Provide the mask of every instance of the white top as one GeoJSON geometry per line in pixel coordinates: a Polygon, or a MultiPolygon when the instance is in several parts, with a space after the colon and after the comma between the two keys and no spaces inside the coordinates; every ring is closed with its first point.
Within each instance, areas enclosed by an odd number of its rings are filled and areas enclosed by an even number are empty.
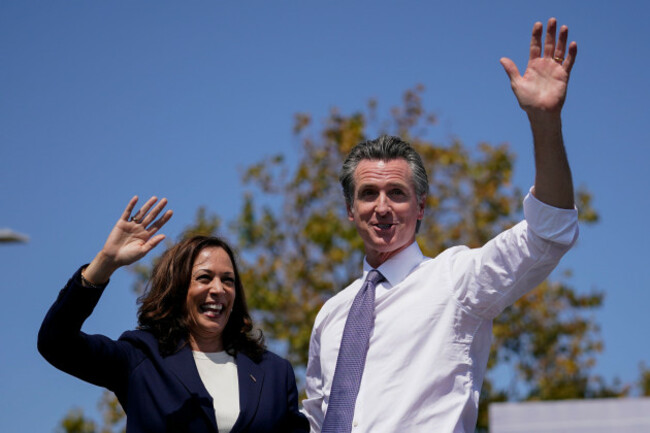
{"type": "MultiPolygon", "coordinates": [[[[450,248],[433,259],[423,256],[417,244],[413,244],[377,268],[387,279],[376,287],[375,321],[353,419],[353,433],[436,432],[474,432],[478,410],[479,393],[487,366],[492,334],[492,320],[506,307],[544,280],[575,241],[578,231],[576,210],[557,209],[544,204],[529,194],[524,201],[525,220],[494,238],[481,248],[472,249],[462,246],[450,248]]],[[[355,296],[371,267],[364,261],[363,276],[326,302],[317,316],[311,336],[306,381],[307,398],[302,403],[310,423],[312,432],[320,432],[327,406],[341,339],[348,312],[355,296]]]]}
{"type": "Polygon", "coordinates": [[[234,425],[240,413],[237,367],[234,358],[226,353],[225,351],[219,352],[208,353],[193,351],[195,362],[201,379],[205,387],[212,398],[218,427],[220,433],[229,433],[234,425]]]}

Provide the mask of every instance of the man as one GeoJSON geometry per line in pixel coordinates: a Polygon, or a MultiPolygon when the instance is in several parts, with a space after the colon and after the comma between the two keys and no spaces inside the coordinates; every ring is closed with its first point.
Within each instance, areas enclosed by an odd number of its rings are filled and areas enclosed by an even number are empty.
{"type": "Polygon", "coordinates": [[[538,22],[533,28],[528,67],[523,77],[510,59],[501,59],[518,102],[528,116],[533,134],[536,172],[534,185],[524,202],[525,221],[502,233],[481,248],[453,247],[434,258],[424,257],[415,241],[416,231],[423,216],[428,182],[420,157],[409,145],[394,137],[384,137],[357,145],[346,158],[341,175],[348,213],[364,243],[366,256],[363,268],[363,276],[325,303],[316,319],[312,333],[307,371],[307,398],[303,404],[313,432],[473,432],[476,424],[480,389],[486,369],[491,339],[492,320],[506,307],[544,280],[575,241],[578,230],[571,175],[563,144],[560,113],[565,99],[569,75],[577,53],[576,42],[567,45],[568,28],[562,25],[556,42],[556,19],[550,18],[542,46],[542,24],[538,22]]]}

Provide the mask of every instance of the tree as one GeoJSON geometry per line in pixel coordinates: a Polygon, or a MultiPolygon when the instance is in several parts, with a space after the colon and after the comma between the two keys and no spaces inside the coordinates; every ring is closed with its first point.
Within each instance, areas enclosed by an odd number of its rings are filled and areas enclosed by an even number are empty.
{"type": "Polygon", "coordinates": [[[108,391],[104,391],[98,404],[103,420],[101,427],[93,420],[85,416],[81,409],[71,409],[61,422],[57,429],[57,433],[126,433],[126,427],[125,423],[126,417],[121,407],[114,394],[108,391]]]}
{"type": "MultiPolygon", "coordinates": [[[[240,215],[228,225],[236,239],[249,305],[270,341],[284,344],[286,355],[297,369],[306,365],[311,325],[324,302],[358,276],[363,256],[363,245],[354,227],[347,219],[343,197],[337,181],[343,158],[356,143],[383,133],[398,135],[411,143],[421,155],[430,178],[430,193],[418,241],[425,255],[434,256],[450,246],[461,244],[476,248],[521,219],[521,191],[511,183],[514,156],[506,144],[494,145],[482,143],[472,150],[456,139],[444,145],[427,138],[436,123],[436,116],[426,111],[422,104],[422,85],[405,91],[401,106],[392,109],[388,118],[378,120],[376,101],[371,100],[364,110],[346,116],[333,108],[321,129],[307,114],[296,114],[294,129],[298,151],[298,161],[288,160],[285,155],[272,155],[248,168],[242,177],[247,189],[240,215]]],[[[505,311],[494,324],[495,342],[488,367],[491,372],[501,366],[513,369],[512,383],[503,385],[488,374],[483,390],[479,418],[479,430],[487,430],[487,406],[488,402],[521,399],[585,398],[625,392],[608,386],[590,373],[602,345],[597,328],[589,312],[603,303],[601,293],[580,294],[565,283],[546,281],[530,294],[505,311]]],[[[196,223],[183,234],[212,233],[219,227],[219,219],[200,208],[196,223]]],[[[583,222],[596,222],[597,215],[591,206],[591,195],[580,190],[576,197],[583,222]]],[[[137,266],[136,290],[141,290],[151,267],[137,266]]]]}
{"type": "Polygon", "coordinates": [[[646,397],[650,397],[650,369],[642,362],[639,367],[640,371],[640,377],[638,383],[638,387],[641,395],[646,397]]]}
{"type": "Polygon", "coordinates": [[[82,410],[78,409],[71,409],[63,419],[57,429],[57,433],[97,433],[95,422],[85,417],[82,410]]]}

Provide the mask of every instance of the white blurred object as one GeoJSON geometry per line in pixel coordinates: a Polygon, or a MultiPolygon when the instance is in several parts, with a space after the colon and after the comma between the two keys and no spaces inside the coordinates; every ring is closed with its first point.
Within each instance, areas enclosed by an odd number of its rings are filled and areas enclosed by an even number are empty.
{"type": "Polygon", "coordinates": [[[19,242],[26,242],[29,240],[29,236],[19,233],[13,231],[13,230],[6,228],[0,228],[0,243],[19,242]]]}

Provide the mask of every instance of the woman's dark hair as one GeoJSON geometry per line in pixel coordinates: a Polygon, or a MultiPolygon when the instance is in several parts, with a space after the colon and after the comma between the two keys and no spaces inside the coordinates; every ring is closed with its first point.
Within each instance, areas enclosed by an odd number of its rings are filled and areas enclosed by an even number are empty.
{"type": "Polygon", "coordinates": [[[233,250],[223,239],[216,237],[194,236],[180,242],[166,251],[155,265],[150,279],[144,293],[137,301],[140,305],[138,313],[138,329],[146,330],[153,333],[159,342],[162,355],[168,355],[180,349],[179,345],[183,340],[188,344],[189,328],[186,306],[186,300],[191,278],[192,267],[197,256],[204,248],[215,247],[222,248],[228,255],[232,263],[235,276],[235,298],[233,309],[222,335],[224,347],[227,353],[234,357],[239,351],[258,362],[265,349],[264,338],[261,330],[253,330],[253,325],[246,302],[244,291],[233,250]]]}

